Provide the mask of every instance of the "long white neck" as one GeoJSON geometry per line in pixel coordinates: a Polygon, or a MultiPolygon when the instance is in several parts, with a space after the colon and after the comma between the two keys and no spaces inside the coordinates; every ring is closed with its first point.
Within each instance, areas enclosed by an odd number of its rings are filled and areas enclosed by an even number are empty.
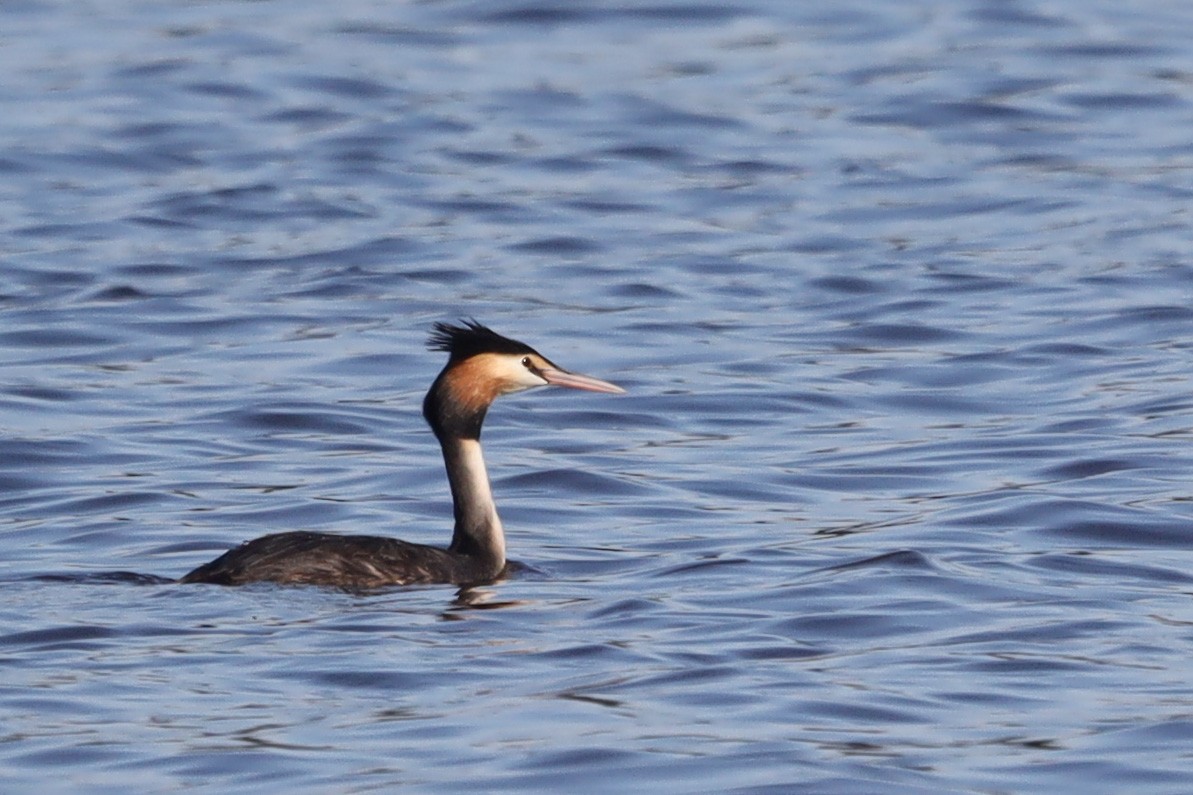
{"type": "Polygon", "coordinates": [[[495,506],[479,440],[450,437],[440,439],[453,501],[455,524],[450,550],[488,561],[499,571],[505,564],[505,543],[503,529],[495,506]]]}

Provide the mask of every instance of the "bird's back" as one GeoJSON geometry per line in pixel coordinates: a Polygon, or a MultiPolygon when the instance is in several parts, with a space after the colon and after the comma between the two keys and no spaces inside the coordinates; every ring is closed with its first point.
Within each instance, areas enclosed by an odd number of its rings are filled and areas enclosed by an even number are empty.
{"type": "Polygon", "coordinates": [[[288,584],[322,585],[353,589],[365,589],[425,583],[473,584],[493,580],[500,573],[485,571],[479,561],[446,550],[385,537],[304,532],[285,532],[264,536],[245,543],[182,577],[178,582],[238,585],[260,581],[288,584]]]}

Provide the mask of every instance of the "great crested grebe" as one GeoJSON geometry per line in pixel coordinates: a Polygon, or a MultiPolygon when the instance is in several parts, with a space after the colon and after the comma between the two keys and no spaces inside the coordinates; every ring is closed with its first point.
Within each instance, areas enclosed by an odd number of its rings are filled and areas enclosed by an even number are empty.
{"type": "Polygon", "coordinates": [[[606,393],[624,393],[620,387],[599,379],[563,370],[527,345],[500,335],[473,320],[461,325],[435,323],[427,348],[447,352],[450,357],[423,400],[423,415],[441,445],[453,501],[455,523],[451,543],[446,549],[384,537],[306,532],[289,532],[267,535],[245,543],[183,576],[178,582],[235,585],[264,581],[285,584],[308,584],[363,589],[397,585],[443,583],[466,585],[493,581],[506,567],[504,531],[495,507],[479,441],[482,424],[490,404],[501,395],[549,385],[606,393]]]}

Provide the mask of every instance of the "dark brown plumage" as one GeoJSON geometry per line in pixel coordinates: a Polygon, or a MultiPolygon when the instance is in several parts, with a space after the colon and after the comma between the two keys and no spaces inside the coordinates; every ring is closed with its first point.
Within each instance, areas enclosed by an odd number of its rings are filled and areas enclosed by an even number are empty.
{"type": "Polygon", "coordinates": [[[463,584],[490,581],[501,573],[474,557],[450,554],[447,550],[385,537],[358,535],[342,535],[297,531],[268,535],[249,541],[185,575],[179,582],[237,585],[260,581],[294,584],[330,585],[363,590],[388,586],[446,582],[463,584]]]}

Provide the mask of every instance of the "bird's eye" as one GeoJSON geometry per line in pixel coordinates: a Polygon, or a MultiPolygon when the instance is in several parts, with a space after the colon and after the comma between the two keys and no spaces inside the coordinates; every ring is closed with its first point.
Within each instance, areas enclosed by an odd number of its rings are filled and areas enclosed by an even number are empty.
{"type": "Polygon", "coordinates": [[[521,360],[521,364],[528,369],[534,370],[533,365],[531,358],[527,356],[521,360]]]}

